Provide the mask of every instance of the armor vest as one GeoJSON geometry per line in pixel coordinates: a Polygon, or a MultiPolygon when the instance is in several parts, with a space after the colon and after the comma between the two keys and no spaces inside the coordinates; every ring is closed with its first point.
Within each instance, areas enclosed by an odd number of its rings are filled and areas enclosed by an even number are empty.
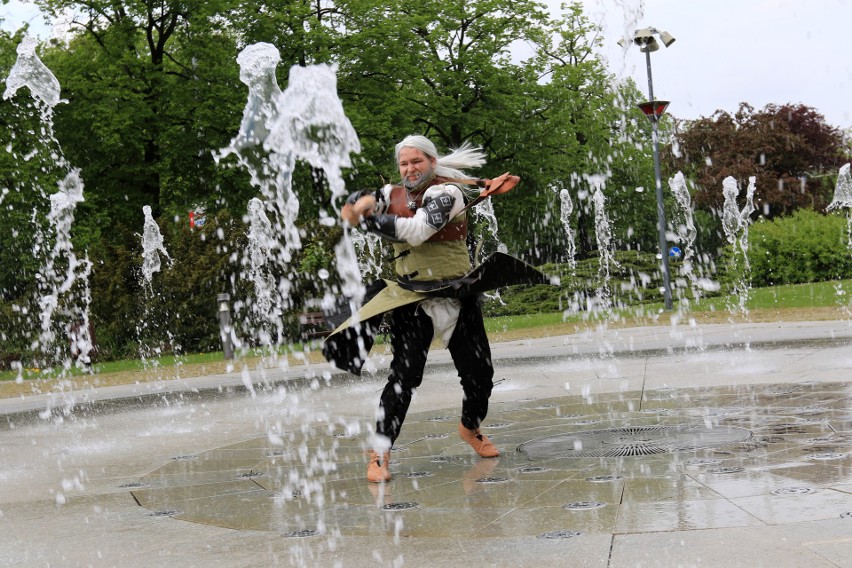
{"type": "MultiPolygon", "coordinates": [[[[435,177],[427,186],[416,193],[412,194],[403,186],[393,186],[390,193],[390,200],[387,211],[388,213],[402,217],[413,217],[417,209],[421,208],[423,195],[428,188],[446,183],[445,178],[435,177]],[[409,199],[415,208],[410,207],[409,199]]],[[[467,236],[467,216],[463,214],[451,220],[433,236],[426,241],[429,242],[452,241],[458,240],[465,241],[467,236]]]]}
{"type": "MultiPolygon", "coordinates": [[[[465,212],[447,222],[445,226],[420,246],[414,247],[406,243],[393,243],[396,260],[395,268],[397,275],[418,281],[441,281],[461,277],[471,269],[470,257],[466,246],[467,228],[467,217],[465,212]]],[[[427,187],[412,195],[404,186],[394,186],[391,191],[387,212],[402,217],[413,217],[415,213],[422,205],[423,194],[429,187],[446,183],[445,178],[435,177],[427,187]],[[415,209],[409,208],[409,198],[415,204],[415,209]]]]}

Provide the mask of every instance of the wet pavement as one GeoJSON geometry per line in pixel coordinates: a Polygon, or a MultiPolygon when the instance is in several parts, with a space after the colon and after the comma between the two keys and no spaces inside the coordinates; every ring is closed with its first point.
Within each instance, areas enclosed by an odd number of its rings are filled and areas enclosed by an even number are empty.
{"type": "Polygon", "coordinates": [[[381,486],[366,483],[364,449],[383,380],[387,354],[374,352],[375,375],[356,378],[316,365],[244,375],[240,373],[0,400],[0,565],[21,566],[507,566],[721,566],[825,567],[852,566],[852,329],[847,321],[653,327],[610,330],[493,345],[497,381],[484,431],[503,452],[497,459],[478,459],[456,434],[461,391],[445,350],[436,350],[390,461],[394,480],[381,486]]]}

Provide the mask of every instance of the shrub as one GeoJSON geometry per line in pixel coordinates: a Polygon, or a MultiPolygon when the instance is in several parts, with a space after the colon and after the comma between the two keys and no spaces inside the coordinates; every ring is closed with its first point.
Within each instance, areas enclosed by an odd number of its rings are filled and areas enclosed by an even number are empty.
{"type": "MultiPolygon", "coordinates": [[[[662,282],[660,266],[655,254],[635,251],[617,251],[613,254],[615,262],[611,264],[608,279],[601,275],[599,258],[595,257],[578,261],[573,271],[567,264],[546,264],[539,267],[542,272],[560,279],[560,285],[513,286],[501,291],[499,298],[489,299],[484,306],[484,314],[490,317],[539,313],[549,313],[567,310],[584,311],[602,294],[608,296],[613,306],[620,306],[663,301],[660,289],[662,282]]],[[[681,263],[673,261],[670,265],[670,273],[677,274],[681,263]]]]}
{"type": "Polygon", "coordinates": [[[752,286],[759,287],[786,284],[805,283],[848,278],[852,277],[852,256],[849,249],[846,222],[841,216],[821,214],[811,210],[801,209],[789,216],[754,224],[749,230],[749,260],[751,268],[750,280],[752,286]]]}

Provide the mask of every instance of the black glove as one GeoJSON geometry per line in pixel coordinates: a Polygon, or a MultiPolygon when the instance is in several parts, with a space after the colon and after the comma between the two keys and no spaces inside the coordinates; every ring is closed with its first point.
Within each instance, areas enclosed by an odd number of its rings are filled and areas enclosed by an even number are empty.
{"type": "Polygon", "coordinates": [[[397,215],[387,214],[381,214],[377,215],[371,215],[364,218],[363,224],[366,230],[374,233],[387,240],[394,242],[404,242],[397,237],[396,230],[396,224],[397,215]]]}

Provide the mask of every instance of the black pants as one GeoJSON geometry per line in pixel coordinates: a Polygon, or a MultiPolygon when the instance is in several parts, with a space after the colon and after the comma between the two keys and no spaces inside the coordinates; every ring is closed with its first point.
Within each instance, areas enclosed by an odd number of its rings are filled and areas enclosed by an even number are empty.
{"type": "MultiPolygon", "coordinates": [[[[396,440],[406,416],[414,390],[421,385],[428,352],[434,333],[432,321],[416,304],[400,307],[391,312],[391,342],[393,357],[390,366],[390,375],[379,402],[384,415],[377,421],[377,432],[389,437],[392,443],[396,440]]],[[[464,395],[462,405],[461,422],[467,429],[477,429],[487,414],[489,400],[493,386],[493,369],[490,350],[477,297],[461,298],[462,304],[457,324],[449,342],[448,348],[459,376],[464,395]]]]}

